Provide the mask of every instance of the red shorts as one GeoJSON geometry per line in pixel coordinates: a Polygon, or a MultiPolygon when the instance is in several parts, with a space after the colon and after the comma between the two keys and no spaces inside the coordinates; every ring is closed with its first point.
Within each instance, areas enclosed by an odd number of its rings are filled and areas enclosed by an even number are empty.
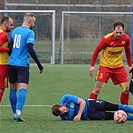
{"type": "Polygon", "coordinates": [[[124,67],[124,66],[117,68],[111,68],[100,66],[97,73],[96,80],[107,83],[110,78],[111,78],[113,83],[114,83],[114,85],[121,83],[128,82],[128,76],[124,67]]]}
{"type": "Polygon", "coordinates": [[[8,88],[8,65],[0,65],[0,87],[1,89],[8,88]]]}

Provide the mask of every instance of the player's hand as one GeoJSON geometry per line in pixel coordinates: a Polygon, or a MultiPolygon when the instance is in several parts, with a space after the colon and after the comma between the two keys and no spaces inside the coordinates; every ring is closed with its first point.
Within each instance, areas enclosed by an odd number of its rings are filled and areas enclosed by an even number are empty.
{"type": "Polygon", "coordinates": [[[40,69],[40,74],[44,72],[44,69],[42,69],[41,71],[40,69]]]}
{"type": "Polygon", "coordinates": [[[93,76],[94,72],[94,66],[90,66],[90,71],[89,69],[90,75],[91,76],[93,76]]]}
{"type": "Polygon", "coordinates": [[[40,74],[43,73],[44,69],[44,67],[40,64],[38,65],[40,72],[40,74]]]}
{"type": "Polygon", "coordinates": [[[81,119],[80,120],[81,116],[80,115],[76,115],[73,120],[74,121],[80,121],[81,119]]]}

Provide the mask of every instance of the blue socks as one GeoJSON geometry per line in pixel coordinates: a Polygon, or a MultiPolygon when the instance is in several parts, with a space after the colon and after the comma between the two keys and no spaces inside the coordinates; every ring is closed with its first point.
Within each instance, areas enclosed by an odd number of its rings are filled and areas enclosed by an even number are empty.
{"type": "Polygon", "coordinates": [[[17,90],[10,88],[9,98],[12,110],[13,113],[16,113],[16,109],[17,99],[17,93],[16,95],[17,90]]]}
{"type": "Polygon", "coordinates": [[[118,110],[122,110],[126,112],[131,113],[133,114],[133,108],[126,105],[120,104],[118,104],[118,110]]]}
{"type": "Polygon", "coordinates": [[[127,115],[127,120],[133,120],[133,116],[129,115],[127,115]]]}
{"type": "Polygon", "coordinates": [[[11,88],[10,87],[10,92],[9,97],[12,110],[15,115],[16,111],[17,110],[18,110],[22,111],[24,104],[25,104],[27,92],[25,88],[21,88],[19,91],[18,96],[18,98],[16,92],[18,91],[16,90],[15,90],[11,88]]]}
{"type": "MultiPolygon", "coordinates": [[[[133,114],[133,108],[126,105],[120,104],[118,104],[118,110],[122,110],[126,112],[127,113],[132,113],[133,114]]],[[[127,120],[133,120],[133,115],[132,115],[127,114],[127,120]]]]}
{"type": "Polygon", "coordinates": [[[25,104],[27,92],[26,89],[22,88],[19,90],[19,93],[17,99],[17,103],[16,110],[18,110],[22,111],[24,104],[25,104]]]}

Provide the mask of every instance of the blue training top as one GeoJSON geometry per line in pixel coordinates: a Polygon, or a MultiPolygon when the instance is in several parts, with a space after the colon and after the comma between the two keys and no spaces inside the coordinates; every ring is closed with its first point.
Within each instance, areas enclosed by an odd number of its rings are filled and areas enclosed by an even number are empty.
{"type": "MultiPolygon", "coordinates": [[[[62,120],[73,120],[74,118],[78,113],[80,105],[78,103],[78,96],[76,96],[69,94],[65,94],[62,98],[60,102],[60,104],[61,104],[65,105],[68,109],[68,113],[65,114],[60,116],[62,120]]],[[[86,102],[85,108],[82,114],[81,119],[82,120],[87,120],[88,118],[88,114],[89,104],[89,100],[84,98],[84,99],[86,102]]]]}
{"type": "Polygon", "coordinates": [[[20,66],[29,67],[30,62],[29,61],[29,54],[27,46],[28,43],[32,43],[34,46],[34,36],[35,36],[34,32],[30,29],[26,27],[22,26],[18,26],[20,27],[15,28],[12,32],[10,36],[9,43],[12,44],[13,44],[12,51],[11,55],[10,55],[8,64],[11,65],[16,66],[20,66]]]}

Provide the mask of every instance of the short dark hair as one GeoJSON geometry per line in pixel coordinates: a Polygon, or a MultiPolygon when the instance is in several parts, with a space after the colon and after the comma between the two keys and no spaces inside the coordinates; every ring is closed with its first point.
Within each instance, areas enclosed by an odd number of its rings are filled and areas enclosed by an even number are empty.
{"type": "Polygon", "coordinates": [[[5,23],[3,22],[8,22],[9,21],[9,17],[8,16],[4,16],[1,20],[1,24],[5,23]]]}
{"type": "Polygon", "coordinates": [[[124,24],[121,22],[117,22],[115,23],[114,23],[113,27],[114,29],[114,31],[117,26],[121,26],[123,29],[124,31],[124,24]]]}
{"type": "Polygon", "coordinates": [[[58,109],[62,107],[62,105],[60,104],[55,104],[52,108],[52,114],[56,116],[57,116],[61,115],[61,111],[58,109]]]}

